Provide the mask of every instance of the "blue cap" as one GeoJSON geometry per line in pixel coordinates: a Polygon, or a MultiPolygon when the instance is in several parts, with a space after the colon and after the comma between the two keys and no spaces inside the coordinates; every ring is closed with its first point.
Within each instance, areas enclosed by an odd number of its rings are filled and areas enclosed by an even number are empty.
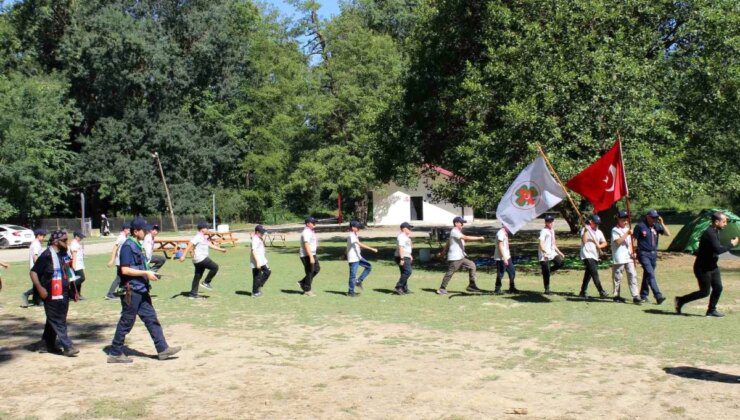
{"type": "Polygon", "coordinates": [[[142,218],[137,218],[132,221],[130,225],[130,229],[133,231],[138,230],[150,230],[150,227],[146,220],[142,218]]]}
{"type": "Polygon", "coordinates": [[[453,224],[458,223],[464,224],[468,222],[462,217],[458,216],[453,219],[453,224]]]}
{"type": "Polygon", "coordinates": [[[407,222],[403,222],[400,226],[401,229],[407,228],[412,230],[413,226],[407,222]]]}
{"type": "Polygon", "coordinates": [[[652,209],[648,211],[646,215],[653,218],[657,218],[659,217],[659,213],[654,209],[652,209]]]}
{"type": "Polygon", "coordinates": [[[42,235],[44,236],[48,234],[47,230],[42,228],[37,228],[39,229],[34,230],[34,236],[38,236],[42,235]]]}
{"type": "Polygon", "coordinates": [[[132,223],[130,222],[124,222],[121,227],[121,230],[130,229],[131,229],[132,223]]]}
{"type": "Polygon", "coordinates": [[[624,219],[629,218],[629,213],[625,210],[620,210],[618,213],[617,218],[622,219],[624,219]]]}
{"type": "Polygon", "coordinates": [[[268,233],[268,230],[262,225],[256,225],[255,228],[255,232],[264,233],[262,234],[268,233]]]}
{"type": "Polygon", "coordinates": [[[82,232],[78,231],[74,231],[73,235],[82,239],[84,239],[86,237],[82,232]]]}
{"type": "Polygon", "coordinates": [[[593,214],[591,217],[591,221],[592,221],[597,224],[600,224],[601,222],[601,218],[597,214],[593,214]]]}
{"type": "Polygon", "coordinates": [[[159,225],[157,224],[152,224],[150,230],[155,230],[159,231],[161,230],[159,225]]]}
{"type": "Polygon", "coordinates": [[[544,219],[545,222],[551,222],[555,220],[555,217],[552,215],[549,214],[545,216],[544,219]]]}
{"type": "Polygon", "coordinates": [[[199,221],[197,225],[197,230],[205,229],[209,228],[210,225],[205,221],[199,221]]]}
{"type": "Polygon", "coordinates": [[[310,216],[306,218],[304,222],[306,224],[310,223],[315,224],[317,223],[317,219],[315,217],[311,216],[310,216]]]}
{"type": "Polygon", "coordinates": [[[364,228],[361,222],[357,220],[352,220],[349,225],[352,227],[360,229],[364,228]]]}

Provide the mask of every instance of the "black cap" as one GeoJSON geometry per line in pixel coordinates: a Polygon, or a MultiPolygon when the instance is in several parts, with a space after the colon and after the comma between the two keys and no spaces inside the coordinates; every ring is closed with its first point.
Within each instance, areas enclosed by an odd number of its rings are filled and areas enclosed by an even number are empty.
{"type": "Polygon", "coordinates": [[[413,229],[413,227],[410,223],[406,222],[403,222],[400,226],[401,229],[407,228],[409,229],[413,229]]]}
{"type": "Polygon", "coordinates": [[[121,227],[121,230],[130,229],[131,229],[132,225],[132,223],[130,222],[124,222],[121,227]]]}
{"type": "Polygon", "coordinates": [[[132,221],[130,225],[130,229],[133,231],[138,230],[148,230],[151,228],[150,227],[146,220],[142,218],[137,218],[132,221]]]}
{"type": "Polygon", "coordinates": [[[151,224],[151,229],[149,230],[155,230],[159,231],[161,230],[159,225],[157,224],[153,224],[152,226],[151,224]]]}
{"type": "Polygon", "coordinates": [[[544,219],[545,222],[553,222],[555,219],[556,218],[552,215],[549,214],[545,216],[544,219]]]}
{"type": "Polygon", "coordinates": [[[353,220],[349,222],[350,227],[361,229],[364,227],[360,221],[356,220],[353,220]]]}
{"type": "Polygon", "coordinates": [[[593,214],[590,219],[592,221],[597,224],[600,224],[601,222],[601,218],[597,214],[593,214]]]}
{"type": "Polygon", "coordinates": [[[256,225],[255,228],[255,232],[258,232],[264,234],[268,233],[268,230],[262,225],[256,225]]]}
{"type": "Polygon", "coordinates": [[[453,219],[453,224],[458,223],[464,224],[468,222],[463,218],[464,217],[458,216],[453,219]]]}
{"type": "Polygon", "coordinates": [[[617,218],[622,219],[624,219],[629,218],[629,213],[625,210],[620,210],[618,213],[617,218]]]}
{"type": "Polygon", "coordinates": [[[659,217],[659,213],[654,209],[652,209],[648,211],[646,215],[653,218],[657,218],[659,217]]]}
{"type": "Polygon", "coordinates": [[[37,228],[39,229],[34,230],[34,236],[38,236],[42,235],[44,236],[48,234],[47,230],[42,228],[37,228]]]}
{"type": "Polygon", "coordinates": [[[306,224],[310,223],[315,224],[317,223],[317,219],[315,217],[311,216],[310,216],[305,219],[304,224],[306,224]]]}
{"type": "Polygon", "coordinates": [[[197,230],[205,229],[209,228],[210,225],[205,221],[199,221],[197,225],[197,230]]]}
{"type": "Polygon", "coordinates": [[[86,237],[82,232],[78,231],[74,231],[73,235],[82,239],[84,239],[86,237]]]}

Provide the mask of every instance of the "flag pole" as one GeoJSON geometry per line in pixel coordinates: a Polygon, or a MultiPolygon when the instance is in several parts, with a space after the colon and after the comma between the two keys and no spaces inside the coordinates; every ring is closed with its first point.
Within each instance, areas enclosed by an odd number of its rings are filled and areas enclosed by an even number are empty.
{"type": "MultiPolygon", "coordinates": [[[[621,164],[622,168],[624,182],[626,189],[626,194],[625,198],[626,208],[628,215],[628,224],[629,232],[632,232],[632,227],[631,223],[632,215],[630,203],[630,196],[629,189],[626,176],[626,171],[624,161],[624,156],[622,146],[621,135],[618,129],[617,132],[617,138],[619,143],[621,164]]],[[[630,252],[633,253],[634,246],[634,238],[630,237],[630,252]]]]}
{"type": "Polygon", "coordinates": [[[570,203],[573,207],[577,214],[579,218],[581,225],[585,226],[585,221],[582,215],[574,201],[570,195],[568,190],[562,182],[557,173],[554,169],[548,158],[544,152],[540,144],[536,143],[539,152],[545,161],[548,167],[561,187],[563,191],[566,195],[570,203]]]}

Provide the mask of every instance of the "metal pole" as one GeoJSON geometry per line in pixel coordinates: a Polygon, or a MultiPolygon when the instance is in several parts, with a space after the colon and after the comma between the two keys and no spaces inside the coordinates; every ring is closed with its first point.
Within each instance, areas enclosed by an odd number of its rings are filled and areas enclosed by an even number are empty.
{"type": "Polygon", "coordinates": [[[216,228],[216,195],[217,194],[213,193],[212,198],[212,217],[213,223],[212,228],[215,232],[216,228]]]}
{"type": "Polygon", "coordinates": [[[158,151],[151,154],[157,161],[160,172],[166,193],[166,197],[173,227],[175,231],[179,231],[175,217],[170,195],[170,194],[161,163],[160,158],[159,160],[158,151]]]}
{"type": "Polygon", "coordinates": [[[84,192],[80,192],[81,202],[81,217],[82,215],[81,224],[81,232],[87,236],[88,232],[86,232],[85,215],[85,197],[84,192]]]}

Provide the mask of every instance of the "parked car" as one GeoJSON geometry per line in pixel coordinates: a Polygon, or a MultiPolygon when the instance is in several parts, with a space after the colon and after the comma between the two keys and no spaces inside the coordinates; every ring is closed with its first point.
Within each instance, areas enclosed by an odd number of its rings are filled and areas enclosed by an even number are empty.
{"type": "Polygon", "coordinates": [[[10,247],[28,247],[34,238],[33,231],[27,228],[15,225],[0,225],[0,249],[4,249],[10,247]]]}

